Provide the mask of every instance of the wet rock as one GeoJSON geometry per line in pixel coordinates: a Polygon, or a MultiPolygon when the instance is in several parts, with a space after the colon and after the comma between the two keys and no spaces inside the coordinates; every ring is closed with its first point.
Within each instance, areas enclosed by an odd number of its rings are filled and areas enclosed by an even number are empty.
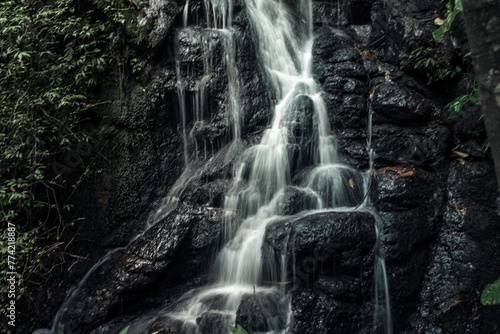
{"type": "Polygon", "coordinates": [[[337,275],[351,277],[369,276],[372,270],[365,272],[365,268],[372,267],[373,261],[372,252],[375,240],[375,231],[373,225],[373,218],[370,214],[358,212],[346,213],[338,213],[333,212],[314,214],[286,222],[282,221],[270,224],[266,230],[263,248],[263,261],[265,265],[264,281],[278,282],[283,276],[297,284],[309,285],[322,276],[333,277],[337,275]],[[281,271],[282,254],[286,259],[286,276],[281,271]]]}
{"type": "Polygon", "coordinates": [[[318,142],[317,131],[314,130],[314,105],[312,100],[306,95],[301,95],[291,102],[289,114],[287,112],[287,117],[283,119],[282,124],[288,128],[288,144],[287,148],[291,174],[294,175],[297,171],[314,163],[314,157],[315,151],[314,145],[318,142]]]}
{"type": "Polygon", "coordinates": [[[389,166],[376,170],[375,175],[374,203],[379,210],[384,211],[401,211],[430,205],[432,203],[440,202],[443,200],[444,186],[437,175],[419,168],[408,168],[400,166],[389,166]]]}
{"type": "Polygon", "coordinates": [[[325,79],[329,76],[343,76],[357,79],[362,80],[366,79],[366,72],[365,68],[362,63],[358,62],[350,61],[346,61],[333,64],[325,64],[323,68],[318,67],[318,79],[323,83],[325,79]]]}
{"type": "Polygon", "coordinates": [[[313,210],[317,208],[318,204],[318,200],[317,195],[297,187],[288,187],[285,191],[283,198],[280,202],[280,206],[279,210],[285,215],[293,215],[306,210],[313,210]]]}
{"type": "Polygon", "coordinates": [[[267,332],[272,330],[276,331],[285,329],[287,321],[287,306],[282,296],[277,293],[270,294],[264,292],[243,296],[237,311],[236,319],[236,323],[238,323],[250,333],[259,332],[267,332]]]}
{"type": "Polygon", "coordinates": [[[346,3],[348,10],[349,15],[352,25],[361,25],[370,23],[371,19],[371,9],[373,4],[373,0],[348,0],[346,3]]]}
{"type": "Polygon", "coordinates": [[[392,83],[383,83],[374,88],[372,103],[372,107],[374,112],[382,116],[392,122],[401,123],[420,121],[428,120],[433,115],[438,114],[438,108],[430,101],[418,93],[392,83]]]}
{"type": "Polygon", "coordinates": [[[383,229],[382,239],[384,246],[385,256],[388,261],[393,261],[407,257],[416,247],[420,247],[427,240],[431,239],[437,233],[437,228],[441,222],[442,207],[432,208],[423,207],[406,211],[396,212],[379,212],[382,221],[383,229]]]}
{"type": "Polygon", "coordinates": [[[308,334],[325,333],[368,333],[372,331],[368,330],[373,326],[373,308],[372,304],[368,302],[361,304],[339,301],[318,290],[310,289],[300,289],[294,291],[292,295],[293,324],[292,331],[294,333],[308,334]]]}
{"type": "Polygon", "coordinates": [[[124,303],[134,300],[139,292],[161,280],[171,288],[186,282],[203,273],[215,247],[218,241],[222,225],[221,217],[209,212],[204,212],[197,214],[186,206],[181,205],[178,209],[144,233],[142,237],[137,239],[128,246],[126,250],[119,251],[114,254],[86,280],[64,316],[68,327],[73,329],[77,328],[87,331],[102,323],[113,310],[120,300],[124,303]],[[86,314],[86,318],[79,318],[77,314],[86,314]]]}
{"type": "MultiPolygon", "coordinates": [[[[325,82],[322,86],[324,90],[332,94],[337,94],[348,93],[360,95],[365,95],[367,92],[367,86],[365,81],[360,80],[352,78],[340,76],[331,76],[326,78],[325,82]]],[[[366,105],[364,105],[362,109],[366,109],[366,105]]]]}
{"type": "MultiPolygon", "coordinates": [[[[356,41],[359,41],[360,44],[368,50],[370,50],[368,48],[372,47],[374,42],[376,42],[376,39],[374,39],[374,30],[372,26],[373,25],[366,24],[364,25],[354,25],[349,27],[355,37],[356,41]]],[[[374,55],[378,55],[378,52],[375,52],[374,55]]]]}
{"type": "Polygon", "coordinates": [[[316,192],[320,199],[323,208],[349,207],[353,207],[362,203],[365,196],[365,180],[362,173],[349,166],[338,164],[333,164],[317,167],[312,170],[305,183],[307,187],[316,192]]]}
{"type": "Polygon", "coordinates": [[[202,334],[218,334],[227,332],[228,328],[228,325],[232,323],[231,316],[227,314],[212,312],[206,312],[196,319],[196,322],[198,326],[199,330],[202,334]]]}
{"type": "Polygon", "coordinates": [[[308,136],[312,131],[313,124],[314,104],[312,100],[308,96],[304,95],[299,95],[295,100],[291,102],[289,107],[291,112],[287,115],[290,118],[285,118],[283,121],[289,128],[294,139],[300,143],[306,140],[308,136]]]}
{"type": "Polygon", "coordinates": [[[386,2],[386,4],[392,13],[396,15],[404,15],[408,16],[423,15],[429,12],[437,10],[440,4],[438,1],[432,0],[412,0],[402,3],[397,0],[390,0],[386,2]]]}
{"type": "Polygon", "coordinates": [[[215,30],[210,30],[195,28],[185,28],[178,31],[177,35],[179,46],[177,50],[177,59],[180,63],[180,72],[181,78],[190,80],[188,84],[189,89],[194,91],[203,89],[207,84],[203,75],[212,73],[211,80],[222,80],[225,76],[225,67],[223,63],[224,47],[224,41],[225,37],[222,32],[215,30]]]}
{"type": "Polygon", "coordinates": [[[197,329],[195,324],[181,321],[183,320],[173,318],[173,317],[167,315],[163,315],[156,319],[151,325],[147,333],[148,334],[195,334],[197,329]]]}
{"type": "Polygon", "coordinates": [[[151,47],[155,48],[164,42],[169,33],[178,14],[181,12],[183,3],[179,4],[174,1],[170,1],[160,2],[151,0],[153,1],[149,1],[149,6],[146,7],[138,18],[139,26],[152,26],[149,35],[149,43],[151,47]]]}
{"type": "Polygon", "coordinates": [[[251,32],[251,26],[248,21],[247,13],[243,9],[235,19],[239,22],[235,27],[236,30],[234,40],[236,44],[236,63],[238,66],[238,73],[240,88],[240,110],[242,117],[242,134],[247,136],[251,134],[260,136],[262,131],[268,126],[272,116],[272,106],[275,101],[273,90],[267,77],[267,73],[258,60],[259,58],[259,49],[251,32]]]}
{"type": "Polygon", "coordinates": [[[446,127],[435,124],[430,124],[429,126],[421,127],[415,126],[411,128],[389,125],[373,125],[373,147],[375,154],[375,163],[379,165],[405,165],[405,164],[417,167],[426,166],[438,170],[443,167],[449,148],[449,131],[446,127]]]}
{"type": "MultiPolygon", "coordinates": [[[[367,170],[369,166],[369,157],[367,153],[367,134],[358,127],[343,128],[341,124],[337,126],[338,132],[336,133],[338,140],[338,148],[344,162],[361,170],[367,170]]],[[[353,120],[353,122],[359,122],[359,120],[353,120]]]]}
{"type": "Polygon", "coordinates": [[[485,149],[485,143],[487,139],[480,108],[479,106],[464,106],[462,112],[459,113],[456,118],[451,121],[451,126],[453,130],[453,147],[456,147],[456,150],[469,154],[468,160],[471,158],[481,160],[487,159],[490,155],[489,150],[485,149]]]}
{"type": "Polygon", "coordinates": [[[433,329],[437,332],[455,332],[459,333],[488,332],[495,333],[498,329],[495,324],[500,314],[500,310],[480,306],[478,293],[497,278],[498,274],[494,268],[500,266],[499,258],[493,254],[497,253],[500,228],[495,222],[499,219],[495,209],[498,195],[498,191],[492,167],[484,162],[468,162],[464,164],[453,161],[448,179],[448,202],[443,216],[444,224],[438,239],[437,248],[425,277],[420,296],[421,300],[415,320],[411,325],[410,334],[433,329]]]}
{"type": "Polygon", "coordinates": [[[315,288],[334,299],[347,302],[356,302],[365,301],[370,300],[369,293],[366,293],[372,289],[362,279],[342,276],[340,275],[334,278],[328,277],[320,277],[315,284],[315,288]]]}
{"type": "Polygon", "coordinates": [[[317,1],[312,1],[313,9],[313,21],[315,25],[327,25],[336,27],[348,25],[348,14],[345,7],[335,3],[331,2],[317,1]]]}
{"type": "Polygon", "coordinates": [[[493,168],[488,162],[467,161],[463,164],[461,161],[455,160],[450,167],[450,173],[448,179],[449,210],[446,216],[450,228],[456,231],[462,231],[472,236],[477,240],[481,240],[481,235],[490,229],[495,230],[497,218],[493,213],[497,211],[497,186],[495,183],[493,168]]]}
{"type": "Polygon", "coordinates": [[[329,76],[351,77],[350,78],[366,79],[366,74],[359,51],[355,49],[353,41],[345,32],[331,29],[326,27],[322,27],[317,30],[315,37],[313,49],[313,56],[315,60],[313,64],[313,70],[314,76],[322,85],[329,76]]]}

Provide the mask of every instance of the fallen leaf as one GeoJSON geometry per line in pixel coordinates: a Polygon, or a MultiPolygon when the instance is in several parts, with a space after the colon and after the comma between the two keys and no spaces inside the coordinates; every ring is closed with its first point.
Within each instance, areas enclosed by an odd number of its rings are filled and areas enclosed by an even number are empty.
{"type": "Polygon", "coordinates": [[[384,74],[385,80],[389,82],[392,82],[391,76],[391,72],[387,70],[386,70],[384,74]]]}
{"type": "Polygon", "coordinates": [[[450,203],[453,208],[458,212],[464,216],[467,215],[467,210],[469,209],[459,206],[459,204],[455,202],[452,202],[450,203]]]}
{"type": "Polygon", "coordinates": [[[353,189],[355,188],[355,184],[352,178],[350,178],[348,182],[350,187],[353,189]]]}
{"type": "Polygon", "coordinates": [[[416,171],[412,169],[407,168],[403,167],[391,166],[390,167],[386,167],[382,169],[382,173],[383,172],[391,171],[396,173],[401,176],[405,177],[412,176],[416,174],[416,171]]]}
{"type": "Polygon", "coordinates": [[[437,17],[434,21],[435,24],[439,26],[443,25],[445,21],[439,17],[437,17]]]}
{"type": "Polygon", "coordinates": [[[454,150],[451,152],[460,158],[465,158],[469,156],[469,154],[467,153],[455,150],[454,150]]]}

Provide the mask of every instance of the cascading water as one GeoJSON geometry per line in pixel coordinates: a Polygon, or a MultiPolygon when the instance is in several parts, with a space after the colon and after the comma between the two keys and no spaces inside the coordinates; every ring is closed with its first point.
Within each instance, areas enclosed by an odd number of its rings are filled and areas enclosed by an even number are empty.
{"type": "MultiPolygon", "coordinates": [[[[349,180],[355,178],[366,180],[358,171],[341,163],[337,153],[335,137],[331,133],[326,110],[320,88],[312,76],[312,10],[310,1],[299,2],[297,8],[302,24],[297,26],[292,14],[293,10],[278,2],[266,0],[248,0],[246,6],[259,40],[260,56],[278,101],[274,108],[271,126],[265,130],[261,142],[247,150],[236,170],[233,183],[226,196],[224,205],[225,215],[225,245],[217,256],[215,267],[216,279],[213,285],[188,293],[177,302],[174,308],[164,311],[169,316],[183,321],[187,332],[196,331],[196,319],[208,311],[226,315],[230,321],[234,321],[236,311],[243,295],[254,293],[277,293],[285,300],[284,289],[260,286],[263,266],[261,253],[262,243],[266,227],[269,223],[280,219],[282,214],[280,204],[287,188],[292,186],[290,149],[295,143],[297,122],[303,110],[296,107],[300,100],[310,101],[314,115],[311,132],[303,135],[309,136],[311,144],[301,154],[307,156],[302,160],[313,167],[302,183],[302,188],[318,199],[310,209],[329,209],[360,206],[360,200],[349,187],[349,180]]],[[[213,27],[223,29],[231,23],[225,23],[226,16],[231,17],[226,10],[232,6],[218,3],[206,6],[208,23],[213,17],[213,27]],[[209,16],[209,9],[213,9],[213,14],[209,16]]],[[[233,123],[239,123],[239,116],[233,99],[233,123]]],[[[270,327],[271,332],[286,332],[286,326],[270,327]]],[[[281,270],[281,282],[286,281],[285,270],[281,270]]],[[[238,78],[234,73],[229,73],[229,81],[238,78]]],[[[286,263],[286,258],[281,258],[281,267],[286,263]]],[[[233,136],[236,140],[240,135],[235,131],[233,136]]],[[[238,86],[229,84],[230,93],[232,87],[238,86]]]]}
{"type": "MultiPolygon", "coordinates": [[[[269,322],[268,333],[286,333],[290,331],[291,303],[284,287],[262,286],[262,271],[263,267],[261,250],[266,229],[269,223],[282,220],[284,215],[281,204],[288,189],[293,187],[311,195],[312,200],[304,209],[313,212],[320,210],[337,210],[341,211],[370,210],[369,200],[363,194],[368,191],[371,166],[368,175],[342,163],[337,153],[336,140],[331,130],[320,87],[312,77],[312,50],[313,44],[312,5],[310,0],[300,0],[292,5],[286,5],[278,0],[246,0],[246,9],[259,42],[260,58],[277,101],[272,111],[272,122],[264,132],[260,143],[247,149],[236,166],[232,184],[226,194],[224,205],[225,222],[224,246],[216,257],[213,269],[215,281],[209,286],[190,291],[180,298],[173,306],[142,318],[131,324],[129,333],[142,333],[157,317],[166,316],[184,322],[184,332],[197,334],[197,318],[208,312],[220,314],[229,322],[234,322],[243,295],[268,294],[280,298],[288,311],[285,323],[269,322]],[[293,179],[294,170],[308,170],[299,180],[293,179]],[[303,121],[305,116],[309,123],[303,121]]],[[[194,137],[195,127],[203,123],[205,107],[205,87],[213,73],[211,59],[212,45],[210,39],[188,26],[189,0],[183,9],[183,28],[181,32],[186,38],[201,38],[204,56],[203,73],[191,97],[193,128],[188,129],[187,81],[183,78],[180,61],[176,63],[178,97],[180,102],[181,121],[184,149],[185,172],[173,187],[164,205],[155,215],[154,222],[166,216],[175,208],[180,193],[197,173],[191,163],[202,150],[207,155],[207,143],[201,150],[194,137]]],[[[207,28],[223,38],[229,100],[227,104],[228,123],[231,129],[231,146],[241,142],[241,112],[239,104],[239,86],[232,26],[232,2],[228,0],[204,0],[207,28]]],[[[384,306],[389,325],[390,319],[385,269],[381,252],[377,252],[376,269],[385,279],[384,284],[376,283],[377,303],[381,293],[387,302],[384,306]]],[[[286,249],[282,254],[279,262],[265,265],[281,267],[279,280],[286,283],[286,249]]],[[[368,142],[369,155],[374,154],[368,142]]]]}

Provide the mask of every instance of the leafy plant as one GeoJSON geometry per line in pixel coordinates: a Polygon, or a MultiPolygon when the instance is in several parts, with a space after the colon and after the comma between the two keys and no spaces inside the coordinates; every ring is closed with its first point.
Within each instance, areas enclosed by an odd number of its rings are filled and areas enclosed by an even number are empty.
{"type": "MultiPolygon", "coordinates": [[[[3,153],[0,159],[0,204],[2,232],[8,226],[15,227],[15,268],[18,288],[16,298],[20,299],[29,287],[42,284],[53,268],[49,260],[63,244],[60,240],[61,234],[70,223],[64,221],[63,211],[70,209],[70,205],[62,201],[64,190],[74,185],[51,167],[54,161],[58,162],[69,153],[81,158],[77,151],[81,143],[91,143],[92,139],[81,127],[81,122],[86,116],[87,110],[99,103],[90,98],[97,86],[97,77],[106,71],[111,71],[114,63],[115,23],[99,20],[100,15],[91,10],[79,12],[72,0],[56,0],[48,2],[34,0],[0,1],[0,149],[3,153]]],[[[8,267],[5,244],[8,240],[6,234],[2,233],[0,272],[5,273],[8,267]]],[[[3,305],[6,294],[1,293],[0,301],[3,305]]]]}
{"type": "Polygon", "coordinates": [[[130,328],[130,325],[127,326],[120,331],[119,334],[127,334],[130,328]]]}
{"type": "Polygon", "coordinates": [[[462,0],[449,0],[446,5],[446,11],[444,20],[438,17],[435,21],[436,25],[437,24],[441,26],[433,32],[432,35],[435,40],[439,40],[442,39],[445,33],[450,30],[453,23],[456,17],[459,13],[463,11],[463,7],[461,1],[462,0]]]}
{"type": "Polygon", "coordinates": [[[237,326],[233,326],[229,325],[229,329],[232,334],[248,334],[248,333],[241,325],[237,324],[235,325],[237,326]]]}
{"type": "Polygon", "coordinates": [[[444,107],[449,111],[448,119],[452,120],[458,117],[458,115],[462,112],[464,108],[468,103],[472,103],[474,105],[479,105],[480,103],[476,85],[474,81],[473,87],[469,93],[460,95],[444,107]]]}
{"type": "Polygon", "coordinates": [[[487,286],[483,291],[480,298],[480,301],[482,305],[489,305],[500,304],[500,279],[497,279],[495,282],[487,286]]]}
{"type": "Polygon", "coordinates": [[[432,46],[422,46],[414,49],[401,64],[401,68],[410,68],[426,76],[428,81],[428,84],[463,74],[465,70],[464,67],[458,64],[454,65],[451,64],[451,60],[446,57],[440,47],[432,46]]]}

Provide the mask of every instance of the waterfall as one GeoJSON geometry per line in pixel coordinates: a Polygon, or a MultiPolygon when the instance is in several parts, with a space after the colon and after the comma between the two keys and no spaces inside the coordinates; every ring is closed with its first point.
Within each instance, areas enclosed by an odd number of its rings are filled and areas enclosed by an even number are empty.
{"type": "MultiPolygon", "coordinates": [[[[183,322],[187,333],[197,333],[197,319],[208,311],[222,315],[230,322],[234,322],[237,309],[244,295],[271,294],[283,300],[288,311],[286,325],[271,325],[270,333],[288,333],[291,320],[291,302],[284,287],[264,286],[262,280],[262,248],[266,227],[271,223],[283,219],[282,201],[288,189],[293,187],[311,195],[312,201],[307,209],[313,212],[320,210],[354,211],[360,208],[369,209],[369,199],[365,196],[370,184],[369,176],[342,162],[337,151],[337,141],[331,130],[327,111],[320,86],[313,78],[312,69],[313,30],[311,0],[300,0],[286,4],[279,0],[246,0],[246,9],[259,43],[259,56],[277,102],[270,111],[272,118],[259,143],[246,149],[234,168],[234,177],[224,199],[224,245],[217,256],[213,267],[214,279],[210,285],[187,292],[172,306],[157,312],[156,317],[166,316],[183,322]],[[299,181],[292,179],[296,170],[307,170],[299,181]]],[[[189,182],[201,172],[192,163],[200,157],[207,158],[209,145],[205,142],[201,148],[194,137],[195,128],[204,122],[206,86],[213,72],[211,39],[189,26],[189,0],[182,11],[182,28],[178,34],[187,39],[201,38],[203,50],[203,76],[188,94],[187,87],[192,84],[184,77],[180,58],[176,64],[177,82],[185,171],[172,188],[163,205],[155,214],[153,221],[161,220],[177,206],[180,194],[189,182]],[[188,116],[192,115],[192,128],[188,128],[188,116]]],[[[226,106],[227,124],[230,129],[230,145],[240,144],[242,112],[239,99],[240,87],[232,25],[232,0],[204,0],[207,30],[222,37],[229,99],[226,106]]],[[[142,333],[155,319],[150,314],[130,325],[129,333],[142,333]]],[[[389,312],[387,288],[387,276],[376,285],[376,299],[386,298],[385,312],[389,312]]],[[[385,275],[385,267],[380,249],[379,230],[377,225],[377,252],[376,275],[385,275]]],[[[279,263],[267,264],[281,267],[279,280],[284,283],[289,279],[286,275],[286,249],[280,255],[279,263]]],[[[369,136],[368,151],[372,162],[373,153],[369,136]]]]}
{"type": "MultiPolygon", "coordinates": [[[[280,204],[287,188],[292,186],[292,158],[289,153],[290,148],[295,142],[294,136],[302,108],[297,108],[298,102],[306,100],[311,105],[314,114],[311,132],[302,134],[309,136],[312,143],[311,152],[302,152],[306,157],[302,163],[314,166],[300,187],[316,196],[318,202],[310,209],[329,209],[358,206],[361,202],[352,193],[348,180],[354,178],[364,179],[360,172],[342,163],[337,153],[336,140],[331,131],[326,109],[319,86],[312,77],[312,52],[313,42],[311,1],[303,1],[297,4],[297,8],[291,8],[279,1],[267,0],[247,0],[246,5],[254,29],[257,33],[261,60],[278,101],[273,109],[270,127],[265,130],[260,143],[247,149],[235,171],[233,183],[226,195],[224,206],[225,216],[225,245],[216,258],[214,269],[216,279],[212,285],[188,293],[179,300],[173,310],[165,311],[168,316],[179,319],[192,326],[196,325],[196,319],[206,312],[216,312],[227,315],[234,322],[236,311],[243,295],[254,293],[277,293],[286,299],[284,289],[261,286],[262,264],[261,249],[266,227],[269,223],[281,219],[280,204]]],[[[223,1],[206,3],[207,19],[212,28],[221,29],[230,35],[230,21],[225,21],[231,14],[226,10],[232,6],[223,1]]],[[[230,92],[239,85],[230,83],[237,78],[235,68],[228,67],[229,92],[232,96],[231,112],[233,120],[233,138],[238,140],[240,116],[236,101],[237,94],[230,92]]],[[[225,58],[231,61],[234,56],[227,50],[233,50],[227,42],[225,58]]],[[[279,265],[284,266],[286,261],[283,254],[279,265]]],[[[280,280],[286,281],[285,273],[282,269],[280,280]]],[[[281,328],[274,328],[273,332],[283,332],[281,328]]]]}

